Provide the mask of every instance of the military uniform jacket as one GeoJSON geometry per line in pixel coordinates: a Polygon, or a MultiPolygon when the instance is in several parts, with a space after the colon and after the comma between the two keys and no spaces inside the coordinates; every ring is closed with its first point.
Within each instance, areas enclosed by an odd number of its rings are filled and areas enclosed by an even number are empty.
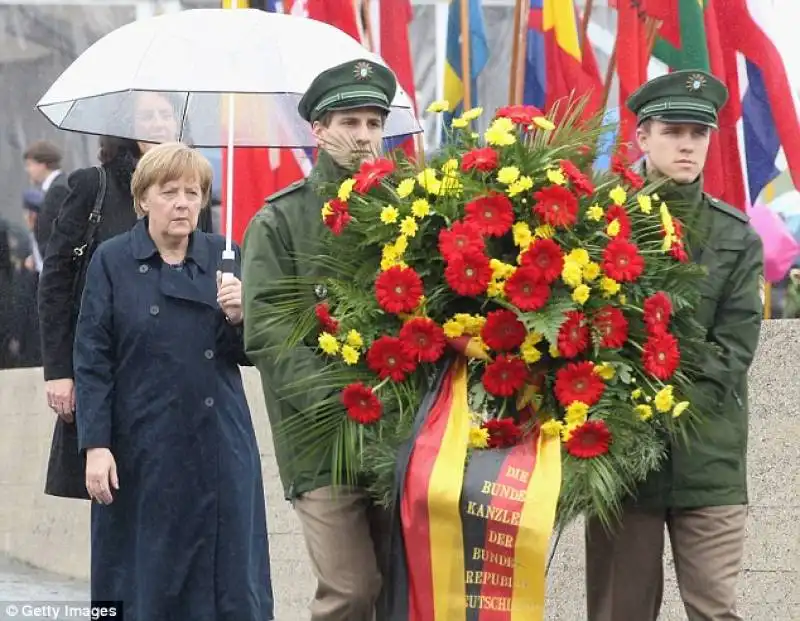
{"type": "MultiPolygon", "coordinates": [[[[244,343],[247,355],[260,372],[263,391],[272,429],[277,462],[286,498],[291,499],[304,492],[331,484],[330,455],[319,451],[308,452],[309,442],[288,442],[280,437],[281,424],[293,417],[310,415],[309,410],[332,393],[329,389],[321,388],[298,394],[294,382],[312,377],[322,371],[324,363],[311,347],[301,345],[288,352],[281,351],[292,329],[295,317],[286,319],[276,304],[281,291],[279,280],[294,277],[306,279],[319,276],[317,266],[302,258],[318,254],[324,231],[321,213],[324,201],[314,190],[316,180],[333,181],[346,175],[324,151],[320,151],[319,159],[308,180],[299,182],[268,198],[266,204],[252,219],[246,231],[242,249],[243,298],[245,322],[244,343]]],[[[307,295],[309,309],[323,298],[318,287],[309,285],[307,295]]]]}
{"type": "MultiPolygon", "coordinates": [[[[748,371],[758,346],[763,310],[763,249],[761,240],[744,213],[700,191],[702,180],[680,189],[683,199],[696,206],[700,227],[705,233],[692,254],[692,260],[706,267],[709,275],[701,283],[701,301],[696,311],[696,318],[707,331],[707,339],[721,348],[721,353],[710,355],[704,362],[698,393],[705,396],[710,415],[690,431],[688,441],[674,440],[669,448],[667,459],[659,471],[653,473],[641,487],[637,496],[639,504],[648,506],[684,508],[747,503],[748,371]]],[[[658,191],[669,205],[670,192],[658,191]]]]}

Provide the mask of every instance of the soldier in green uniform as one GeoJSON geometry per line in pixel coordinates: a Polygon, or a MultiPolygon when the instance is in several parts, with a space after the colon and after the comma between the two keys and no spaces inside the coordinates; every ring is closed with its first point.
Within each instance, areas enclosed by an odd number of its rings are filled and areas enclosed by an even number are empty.
{"type": "Polygon", "coordinates": [[[630,97],[626,105],[638,116],[637,141],[644,155],[644,173],[650,178],[668,178],[658,193],[664,201],[693,206],[694,223],[699,239],[691,247],[691,260],[709,269],[701,289],[702,300],[695,315],[707,330],[707,339],[720,347],[722,352],[706,359],[698,391],[713,405],[709,415],[686,442],[673,442],[663,467],[646,480],[623,513],[621,524],[610,533],[595,521],[588,522],[586,536],[588,621],[656,621],[662,601],[664,532],[666,526],[670,536],[679,588],[689,621],[740,621],[735,609],[737,581],[742,564],[748,501],[746,474],[748,427],[748,372],[758,344],[762,317],[763,250],[761,241],[743,212],[702,192],[703,172],[712,131],[717,128],[718,112],[728,99],[726,86],[703,71],[678,71],[649,81],[630,97]]]}
{"type": "MultiPolygon", "coordinates": [[[[384,125],[397,88],[396,78],[389,69],[367,60],[357,60],[326,70],[315,79],[298,105],[301,116],[308,121],[320,147],[318,159],[309,178],[271,196],[250,223],[243,244],[242,278],[246,353],[261,374],[264,395],[274,433],[282,422],[310,409],[329,395],[325,389],[299,394],[289,388],[294,381],[318,375],[324,365],[309,347],[299,346],[288,354],[277,355],[292,327],[275,321],[280,315],[273,306],[276,299],[276,280],[288,277],[318,277],[316,267],[300,257],[318,254],[323,232],[322,208],[324,201],[315,191],[316,183],[344,180],[354,159],[362,159],[380,151],[384,125]]],[[[310,444],[276,442],[275,451],[285,495],[299,515],[318,586],[311,608],[311,621],[373,621],[382,581],[370,528],[371,507],[364,490],[332,488],[331,455],[308,451],[310,444]]],[[[311,305],[325,297],[322,287],[309,287],[308,295],[311,305]]]]}

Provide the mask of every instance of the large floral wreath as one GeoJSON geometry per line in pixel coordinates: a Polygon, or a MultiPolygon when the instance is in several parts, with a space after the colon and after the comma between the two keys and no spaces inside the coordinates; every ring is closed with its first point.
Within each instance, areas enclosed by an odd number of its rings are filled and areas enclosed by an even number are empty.
{"type": "Polygon", "coordinates": [[[327,386],[333,395],[315,406],[312,425],[302,416],[283,431],[313,438],[318,447],[329,449],[342,481],[367,480],[376,498],[387,503],[393,486],[397,448],[410,437],[414,417],[445,356],[457,351],[469,358],[470,409],[474,414],[471,449],[506,447],[525,440],[534,424],[541,433],[561,435],[563,456],[559,517],[562,524],[583,513],[609,520],[625,497],[661,462],[667,441],[703,413],[693,404],[692,385],[709,347],[693,315],[702,270],[688,260],[682,206],[666,204],[618,154],[607,172],[592,172],[596,143],[604,130],[598,121],[580,124],[571,112],[558,125],[531,106],[500,108],[481,137],[471,127],[483,111],[473,108],[454,121],[449,144],[422,167],[402,158],[369,160],[339,186],[317,188],[328,199],[320,216],[329,230],[317,263],[326,276],[316,284],[289,280],[276,303],[284,320],[297,319],[288,347],[311,341],[328,363],[322,376],[301,381],[295,388],[327,386]],[[309,307],[307,287],[323,283],[327,298],[309,307]]]}

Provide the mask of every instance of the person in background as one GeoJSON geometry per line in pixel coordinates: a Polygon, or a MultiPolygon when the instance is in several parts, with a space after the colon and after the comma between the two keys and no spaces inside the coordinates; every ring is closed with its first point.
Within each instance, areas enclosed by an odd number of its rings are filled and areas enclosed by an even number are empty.
{"type": "MultiPolygon", "coordinates": [[[[31,182],[39,187],[44,197],[37,215],[37,222],[33,231],[36,244],[35,254],[44,255],[51,232],[53,222],[68,191],[66,185],[67,175],[61,170],[62,156],[60,149],[48,141],[38,141],[31,144],[23,154],[26,172],[31,182]]],[[[42,271],[40,266],[37,270],[42,271]]]]}
{"type": "MultiPolygon", "coordinates": [[[[139,96],[131,120],[134,133],[153,141],[149,142],[102,136],[98,158],[106,179],[104,195],[100,196],[101,178],[97,167],[79,169],[70,174],[68,181],[69,192],[59,210],[46,251],[39,287],[38,301],[42,357],[48,404],[57,416],[52,442],[45,487],[45,494],[72,498],[87,499],[83,476],[84,466],[78,455],[74,416],[75,401],[72,362],[75,323],[79,310],[84,282],[84,274],[94,248],[101,242],[128,231],[137,221],[130,186],[134,170],[139,159],[159,141],[172,141],[179,133],[178,117],[170,99],[160,93],[144,93],[139,96]],[[96,200],[100,201],[101,213],[95,229],[90,219],[96,200]]],[[[211,230],[210,212],[204,209],[200,217],[199,228],[207,232],[211,230]]]]}
{"type": "Polygon", "coordinates": [[[692,70],[670,73],[647,82],[628,99],[627,105],[638,118],[637,141],[645,156],[643,173],[650,179],[666,181],[657,192],[666,205],[680,205],[692,208],[686,224],[689,260],[708,269],[708,275],[700,285],[701,301],[695,309],[695,318],[706,330],[706,339],[721,349],[702,362],[695,399],[708,415],[689,431],[688,439],[671,441],[665,461],[643,481],[623,510],[620,521],[609,532],[597,518],[586,522],[586,577],[588,621],[655,621],[659,616],[663,591],[664,528],[669,532],[679,590],[689,621],[736,621],[736,585],[742,567],[747,516],[748,372],[758,346],[762,320],[764,263],[762,241],[743,212],[703,193],[703,172],[712,132],[716,128],[719,111],[729,97],[725,85],[707,72],[692,70]]]}
{"type": "Polygon", "coordinates": [[[91,511],[91,600],[123,601],[128,621],[269,621],[274,619],[261,459],[238,365],[250,365],[243,351],[241,281],[233,274],[223,280],[220,271],[225,238],[196,230],[201,210],[207,209],[212,170],[204,156],[183,144],[167,143],[149,150],[139,162],[131,182],[135,208],[140,219],[131,231],[100,244],[90,262],[76,332],[74,361],[79,449],[86,457],[85,486],[94,502],[91,511]]]}
{"type": "MultiPolygon", "coordinates": [[[[278,323],[274,306],[280,280],[286,277],[318,277],[316,266],[300,257],[318,254],[324,229],[320,213],[324,200],[315,192],[315,184],[321,181],[333,183],[346,179],[355,160],[372,157],[381,150],[385,122],[397,87],[395,76],[387,68],[366,60],[357,60],[331,68],[316,77],[299,103],[299,113],[309,123],[320,147],[318,159],[308,180],[293,185],[267,199],[267,203],[254,217],[247,228],[243,248],[243,268],[246,352],[260,373],[272,430],[293,417],[306,416],[309,409],[328,395],[322,390],[298,395],[289,388],[293,382],[319,373],[324,365],[311,349],[302,344],[284,356],[279,353],[292,328],[284,321],[278,323]]],[[[371,535],[385,527],[385,519],[362,488],[334,487],[330,456],[313,447],[313,437],[306,442],[277,443],[275,450],[286,499],[291,502],[300,520],[318,587],[311,608],[311,621],[373,621],[380,601],[385,537],[371,535]]]]}
{"type": "Polygon", "coordinates": [[[0,218],[0,369],[7,369],[12,367],[12,346],[13,306],[12,281],[14,268],[12,259],[11,238],[8,225],[4,219],[0,218]]]}

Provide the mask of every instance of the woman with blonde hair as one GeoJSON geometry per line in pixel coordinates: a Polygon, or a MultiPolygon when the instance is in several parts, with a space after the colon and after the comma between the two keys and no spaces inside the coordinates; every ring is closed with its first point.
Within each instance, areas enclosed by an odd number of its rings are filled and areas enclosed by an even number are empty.
{"type": "Polygon", "coordinates": [[[140,219],[132,230],[100,244],[90,262],[77,325],[74,360],[78,445],[86,460],[86,489],[93,500],[91,522],[91,599],[124,601],[126,619],[137,621],[267,621],[274,618],[260,456],[238,365],[249,365],[242,348],[241,284],[238,275],[223,282],[219,271],[224,238],[196,230],[198,218],[207,201],[212,176],[210,164],[200,153],[182,144],[167,143],[150,149],[139,161],[131,183],[134,206],[140,219]]]}

